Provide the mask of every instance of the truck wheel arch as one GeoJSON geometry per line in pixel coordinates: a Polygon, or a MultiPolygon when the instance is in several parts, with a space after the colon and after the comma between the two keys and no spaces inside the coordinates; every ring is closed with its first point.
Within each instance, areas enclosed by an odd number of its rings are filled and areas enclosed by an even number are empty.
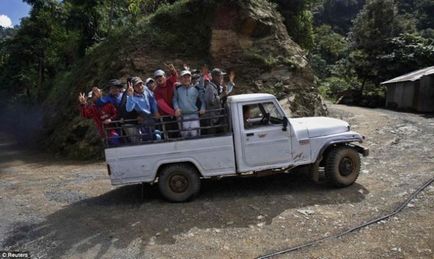
{"type": "MultiPolygon", "coordinates": [[[[316,160],[317,163],[321,163],[319,162],[324,161],[327,156],[328,153],[334,148],[338,146],[348,145],[349,144],[353,142],[360,142],[360,139],[347,139],[343,140],[333,140],[325,143],[318,153],[316,160]]],[[[360,154],[360,151],[354,145],[353,149],[354,147],[360,154]]]]}
{"type": "Polygon", "coordinates": [[[162,162],[158,165],[154,179],[155,180],[160,174],[165,167],[176,164],[182,164],[187,165],[192,167],[196,170],[200,177],[203,177],[202,171],[200,169],[201,167],[193,161],[189,160],[182,160],[184,161],[166,162],[162,162]]]}

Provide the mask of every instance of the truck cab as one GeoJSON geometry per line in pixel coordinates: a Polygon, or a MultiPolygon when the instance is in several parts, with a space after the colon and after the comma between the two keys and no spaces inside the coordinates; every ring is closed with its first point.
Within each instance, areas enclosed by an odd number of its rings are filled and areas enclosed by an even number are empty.
{"type": "MultiPolygon", "coordinates": [[[[307,166],[314,180],[319,181],[319,168],[323,166],[328,181],[335,186],[342,187],[350,185],[357,179],[360,169],[360,154],[367,156],[369,150],[359,145],[365,138],[358,133],[353,132],[347,122],[332,118],[323,117],[289,118],[275,97],[270,94],[242,94],[228,97],[226,105],[217,115],[226,118],[219,123],[227,122],[225,130],[217,134],[202,134],[196,137],[173,140],[166,139],[139,144],[107,147],[105,151],[107,164],[113,184],[158,183],[160,191],[167,200],[174,202],[186,201],[199,193],[200,187],[200,179],[216,177],[235,176],[268,172],[278,172],[287,173],[296,167],[307,166]]],[[[210,118],[205,115],[200,120],[201,127],[210,118]]]]}

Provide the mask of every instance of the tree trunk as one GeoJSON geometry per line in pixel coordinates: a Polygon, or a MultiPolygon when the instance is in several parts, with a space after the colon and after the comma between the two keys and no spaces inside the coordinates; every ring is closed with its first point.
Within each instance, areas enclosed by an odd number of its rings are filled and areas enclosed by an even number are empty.
{"type": "Polygon", "coordinates": [[[366,81],[366,78],[364,78],[362,82],[362,83],[359,93],[360,97],[364,96],[363,95],[364,90],[366,81]]]}

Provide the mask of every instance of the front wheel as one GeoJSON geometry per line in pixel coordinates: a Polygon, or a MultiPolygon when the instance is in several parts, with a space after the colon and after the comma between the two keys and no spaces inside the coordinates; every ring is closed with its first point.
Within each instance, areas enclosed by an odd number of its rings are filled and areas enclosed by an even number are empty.
{"type": "Polygon", "coordinates": [[[192,166],[184,164],[173,164],[163,168],[159,176],[158,184],[160,192],[166,199],[172,202],[181,202],[186,201],[192,198],[197,195],[200,189],[200,178],[198,174],[196,169],[192,166]]]}
{"type": "Polygon", "coordinates": [[[354,183],[359,176],[360,168],[360,157],[357,151],[352,148],[348,147],[335,147],[328,155],[326,161],[325,170],[325,174],[329,182],[333,185],[337,187],[345,187],[350,185],[354,183]]]}

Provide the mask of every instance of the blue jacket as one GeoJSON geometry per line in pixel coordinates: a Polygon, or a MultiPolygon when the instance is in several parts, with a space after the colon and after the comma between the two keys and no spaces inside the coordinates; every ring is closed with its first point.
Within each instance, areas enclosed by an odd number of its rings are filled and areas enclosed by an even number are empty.
{"type": "Polygon", "coordinates": [[[113,104],[117,109],[121,103],[122,95],[122,93],[117,96],[110,95],[104,96],[100,98],[96,101],[96,105],[98,106],[102,106],[108,103],[109,103],[113,104]]]}
{"type": "Polygon", "coordinates": [[[138,112],[139,113],[144,113],[149,115],[157,112],[157,103],[153,95],[149,90],[145,88],[143,94],[136,94],[135,92],[133,96],[127,96],[127,100],[126,107],[127,112],[130,112],[134,110],[138,112]]]}
{"type": "Polygon", "coordinates": [[[180,109],[183,114],[190,114],[198,112],[197,101],[199,100],[201,105],[200,110],[205,112],[205,103],[203,98],[203,94],[199,91],[197,87],[191,86],[187,87],[182,85],[177,87],[174,93],[173,100],[173,105],[174,109],[180,109]]]}

